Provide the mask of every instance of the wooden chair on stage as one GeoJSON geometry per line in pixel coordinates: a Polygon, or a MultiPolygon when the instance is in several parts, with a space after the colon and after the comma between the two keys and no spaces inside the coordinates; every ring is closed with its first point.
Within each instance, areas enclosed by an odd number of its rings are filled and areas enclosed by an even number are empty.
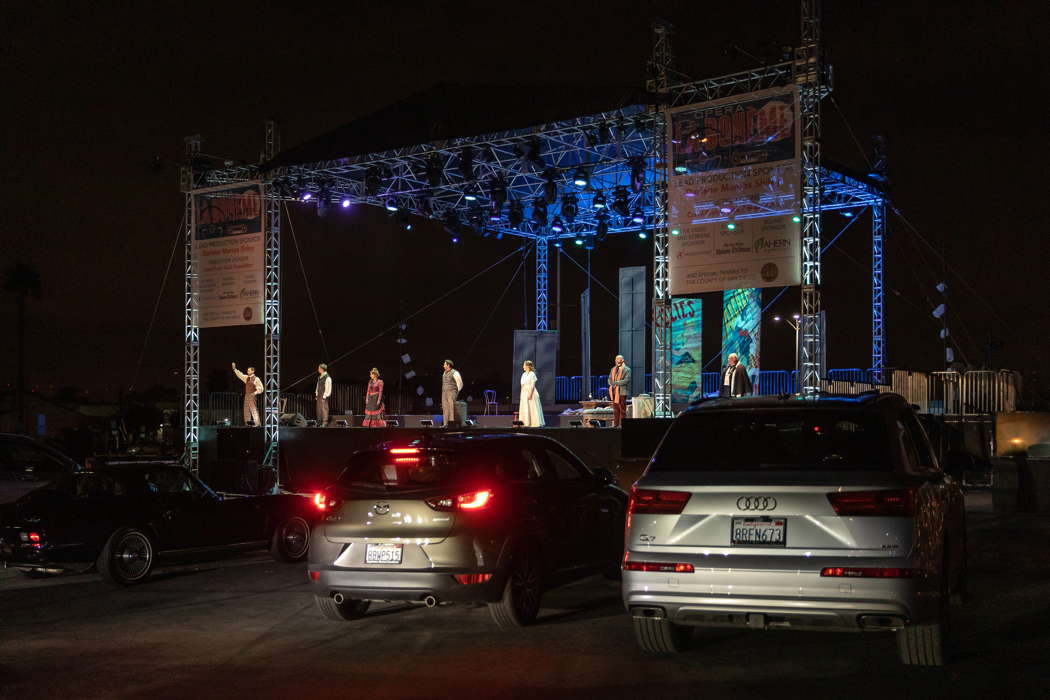
{"type": "Polygon", "coordinates": [[[495,416],[498,413],[497,391],[491,389],[487,389],[483,391],[485,404],[483,415],[489,415],[490,407],[495,407],[492,412],[495,416]]]}

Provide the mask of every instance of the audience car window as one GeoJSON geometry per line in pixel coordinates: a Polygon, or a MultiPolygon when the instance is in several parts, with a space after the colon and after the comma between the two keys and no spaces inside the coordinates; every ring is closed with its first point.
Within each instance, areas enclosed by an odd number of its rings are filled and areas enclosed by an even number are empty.
{"type": "Polygon", "coordinates": [[[49,475],[64,472],[69,468],[66,464],[46,451],[32,444],[7,443],[0,443],[0,471],[23,472],[29,472],[49,475]]]}
{"type": "Polygon", "coordinates": [[[580,480],[585,477],[578,468],[557,452],[548,449],[546,451],[550,465],[557,476],[558,480],[580,480]]]}

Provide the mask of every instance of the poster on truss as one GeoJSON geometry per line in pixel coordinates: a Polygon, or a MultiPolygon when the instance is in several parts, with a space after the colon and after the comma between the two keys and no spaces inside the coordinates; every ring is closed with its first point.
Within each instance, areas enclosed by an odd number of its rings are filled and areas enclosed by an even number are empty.
{"type": "Polygon", "coordinates": [[[198,190],[193,194],[193,241],[192,245],[193,291],[196,302],[196,325],[203,328],[263,324],[264,270],[263,196],[262,185],[256,182],[198,190]]]}
{"type": "Polygon", "coordinates": [[[701,386],[702,364],[702,299],[677,299],[671,303],[671,347],[672,403],[679,404],[688,402],[691,396],[701,386]]]}
{"type": "Polygon", "coordinates": [[[735,289],[800,284],[800,135],[797,90],[793,87],[767,90],[671,110],[669,125],[669,148],[668,215],[671,294],[680,295],[735,289]]]}
{"type": "Polygon", "coordinates": [[[753,382],[757,379],[757,372],[760,366],[761,290],[756,288],[724,290],[723,297],[722,349],[722,365],[726,364],[729,354],[734,353],[738,355],[739,362],[748,370],[753,382]]]}

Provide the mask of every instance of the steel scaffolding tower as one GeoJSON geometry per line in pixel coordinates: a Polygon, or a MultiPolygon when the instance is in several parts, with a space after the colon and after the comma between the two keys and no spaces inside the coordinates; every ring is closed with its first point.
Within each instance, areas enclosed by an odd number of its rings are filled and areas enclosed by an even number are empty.
{"type": "Polygon", "coordinates": [[[548,262],[549,250],[549,244],[546,237],[536,237],[535,245],[535,330],[542,331],[549,330],[548,310],[549,306],[548,286],[549,280],[549,266],[548,262]]]}
{"type": "MultiPolygon", "coordinates": [[[[265,396],[264,434],[267,447],[263,464],[273,470],[275,491],[280,489],[279,454],[281,312],[281,251],[280,210],[282,202],[270,194],[264,185],[265,208],[264,225],[264,245],[265,251],[264,284],[265,288],[264,309],[265,396]]],[[[264,161],[271,160],[279,151],[279,135],[276,123],[268,119],[265,123],[264,148],[264,161]]]]}
{"type": "MultiPolygon", "coordinates": [[[[881,196],[872,205],[872,296],[871,310],[872,314],[872,345],[871,368],[874,381],[881,382],[886,363],[885,309],[884,304],[884,244],[887,231],[886,196],[881,196]]],[[[881,135],[872,136],[873,157],[870,177],[885,185],[887,177],[887,169],[885,141],[881,135]]]]}
{"type": "MultiPolygon", "coordinates": [[[[653,248],[653,287],[652,387],[655,415],[660,418],[673,415],[671,404],[671,344],[669,246],[667,222],[667,173],[666,136],[668,109],[666,105],[657,103],[649,109],[653,119],[651,198],[653,206],[652,220],[653,248]]],[[[653,25],[653,50],[650,67],[649,93],[667,97],[669,72],[673,68],[673,55],[671,41],[673,27],[668,23],[658,20],[653,25]]]]}
{"type": "Polygon", "coordinates": [[[181,188],[184,194],[184,217],[183,221],[185,289],[184,300],[184,354],[183,423],[184,457],[187,467],[196,472],[199,467],[200,387],[200,330],[197,317],[198,300],[195,290],[196,271],[193,262],[194,198],[193,191],[196,187],[195,168],[201,145],[199,134],[185,138],[185,162],[180,171],[181,188]]]}
{"type": "Polygon", "coordinates": [[[820,320],[821,302],[821,152],[820,148],[821,126],[821,114],[820,103],[823,96],[823,82],[820,40],[820,15],[819,0],[802,0],[801,27],[801,46],[796,50],[795,70],[795,82],[799,89],[802,144],[802,266],[801,313],[800,390],[805,397],[815,395],[820,389],[820,362],[824,340],[822,336],[820,320]]]}

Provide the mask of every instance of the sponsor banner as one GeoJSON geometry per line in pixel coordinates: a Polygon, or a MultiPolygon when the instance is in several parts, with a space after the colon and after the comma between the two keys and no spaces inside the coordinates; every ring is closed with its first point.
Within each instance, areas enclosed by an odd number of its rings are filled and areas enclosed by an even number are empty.
{"type": "Polygon", "coordinates": [[[694,392],[700,387],[702,370],[702,299],[678,299],[671,302],[671,345],[672,403],[686,403],[694,392]]]}
{"type": "Polygon", "coordinates": [[[723,295],[723,310],[722,343],[723,365],[727,362],[729,354],[736,353],[740,362],[746,367],[753,380],[760,364],[761,290],[754,288],[726,290],[723,295]]]}
{"type": "Polygon", "coordinates": [[[202,328],[263,324],[264,272],[263,189],[260,183],[240,184],[195,191],[193,199],[193,291],[197,302],[195,310],[196,325],[202,328]]]}
{"type": "Polygon", "coordinates": [[[671,294],[681,295],[740,288],[793,285],[800,284],[800,224],[798,215],[800,183],[797,91],[791,88],[765,91],[673,110],[670,121],[669,213],[671,294]]]}

